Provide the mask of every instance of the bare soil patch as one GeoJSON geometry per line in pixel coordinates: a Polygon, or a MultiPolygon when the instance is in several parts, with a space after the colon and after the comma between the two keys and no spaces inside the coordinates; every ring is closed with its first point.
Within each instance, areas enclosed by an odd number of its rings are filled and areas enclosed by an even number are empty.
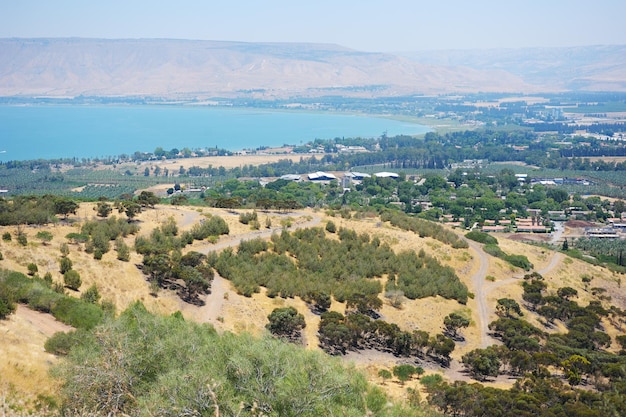
{"type": "Polygon", "coordinates": [[[529,242],[529,241],[536,242],[550,242],[550,236],[545,234],[536,234],[518,233],[507,236],[507,238],[514,241],[529,242]]]}
{"type": "MultiPolygon", "coordinates": [[[[282,160],[288,160],[296,162],[302,159],[307,160],[313,155],[288,153],[282,154],[246,154],[227,156],[217,156],[190,158],[171,159],[159,161],[147,161],[142,163],[143,166],[167,168],[171,171],[177,171],[181,166],[185,169],[195,166],[202,168],[207,168],[210,166],[217,168],[222,167],[230,169],[247,165],[259,165],[273,163],[282,160]]],[[[316,154],[316,157],[322,157],[324,154],[316,154]]]]}
{"type": "Polygon", "coordinates": [[[51,315],[33,310],[25,306],[18,305],[15,316],[21,320],[32,325],[35,330],[47,337],[49,337],[58,332],[67,332],[73,329],[72,327],[57,320],[51,315]]]}
{"type": "Polygon", "coordinates": [[[571,228],[580,228],[593,227],[597,225],[595,223],[582,220],[567,220],[569,221],[565,222],[565,226],[571,228]]]}

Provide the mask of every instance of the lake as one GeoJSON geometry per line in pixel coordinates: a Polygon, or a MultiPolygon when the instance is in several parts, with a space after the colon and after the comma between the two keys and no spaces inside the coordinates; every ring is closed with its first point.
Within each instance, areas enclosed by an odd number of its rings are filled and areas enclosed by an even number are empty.
{"type": "Polygon", "coordinates": [[[230,150],[253,149],[263,146],[275,147],[286,144],[297,145],[318,139],[330,139],[338,137],[379,137],[385,132],[390,136],[402,134],[413,135],[425,133],[430,130],[427,126],[378,117],[325,113],[267,111],[254,109],[204,107],[196,106],[117,105],[113,106],[69,105],[28,105],[22,106],[0,105],[0,161],[62,158],[69,157],[88,158],[116,156],[122,154],[131,154],[136,151],[151,152],[160,146],[166,150],[188,148],[192,149],[219,148],[230,150]]]}

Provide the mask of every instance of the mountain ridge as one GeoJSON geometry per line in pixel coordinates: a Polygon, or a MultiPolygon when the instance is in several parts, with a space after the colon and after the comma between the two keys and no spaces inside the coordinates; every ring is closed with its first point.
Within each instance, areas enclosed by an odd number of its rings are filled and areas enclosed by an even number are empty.
{"type": "Polygon", "coordinates": [[[507,54],[498,60],[492,53],[474,54],[439,51],[398,54],[359,51],[334,44],[306,43],[262,43],[166,39],[23,38],[0,38],[0,56],[6,57],[0,63],[0,96],[149,96],[193,99],[246,97],[267,99],[276,98],[333,95],[375,97],[421,94],[438,94],[484,92],[523,93],[552,92],[595,87],[626,91],[626,73],[621,64],[626,47],[607,52],[594,62],[594,51],[578,54],[587,61],[572,67],[572,60],[541,62],[540,55],[507,54]],[[569,66],[572,77],[554,77],[551,71],[563,72],[569,66]],[[526,71],[518,70],[526,55],[526,71]],[[548,76],[536,75],[542,71],[548,71],[548,76]]]}

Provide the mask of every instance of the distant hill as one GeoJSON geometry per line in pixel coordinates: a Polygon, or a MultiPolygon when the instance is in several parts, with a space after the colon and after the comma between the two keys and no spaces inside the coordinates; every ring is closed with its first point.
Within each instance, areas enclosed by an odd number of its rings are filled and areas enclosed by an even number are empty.
{"type": "Polygon", "coordinates": [[[0,39],[0,96],[154,96],[178,99],[225,97],[275,98],[331,95],[372,97],[397,95],[466,92],[530,92],[570,89],[626,90],[625,47],[604,47],[574,48],[576,56],[566,51],[555,55],[548,50],[476,51],[453,51],[392,54],[361,52],[330,44],[278,43],[252,43],[155,39],[121,40],[57,38],[51,39],[0,39]]]}
{"type": "Polygon", "coordinates": [[[478,71],[502,71],[521,78],[524,82],[544,91],[626,91],[626,45],[616,45],[614,46],[595,46],[556,48],[532,48],[510,49],[430,51],[404,53],[402,55],[416,62],[426,65],[440,66],[459,69],[463,67],[478,71]]]}

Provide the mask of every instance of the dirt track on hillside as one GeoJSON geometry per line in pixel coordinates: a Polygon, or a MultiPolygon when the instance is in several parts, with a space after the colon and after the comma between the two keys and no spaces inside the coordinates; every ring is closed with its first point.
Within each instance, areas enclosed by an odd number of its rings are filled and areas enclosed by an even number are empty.
{"type": "Polygon", "coordinates": [[[52,336],[55,332],[66,332],[72,330],[73,328],[55,319],[52,315],[36,311],[22,305],[18,305],[15,314],[16,318],[29,323],[40,333],[48,337],[52,336]]]}
{"type": "MultiPolygon", "coordinates": [[[[199,321],[203,323],[211,323],[216,324],[223,316],[224,301],[229,291],[233,291],[230,282],[220,276],[216,273],[211,286],[211,293],[204,298],[205,305],[198,307],[184,303],[180,305],[183,311],[192,314],[199,321]]],[[[229,247],[236,247],[243,241],[260,238],[265,239],[271,238],[272,234],[282,231],[282,227],[275,227],[264,230],[251,231],[245,234],[224,237],[215,244],[207,244],[202,247],[195,249],[200,252],[206,254],[210,252],[220,251],[229,247]]],[[[292,230],[317,226],[321,221],[320,216],[314,216],[309,220],[298,223],[287,229],[292,230]]],[[[303,216],[310,216],[310,213],[287,213],[293,217],[294,215],[303,216]]]]}

